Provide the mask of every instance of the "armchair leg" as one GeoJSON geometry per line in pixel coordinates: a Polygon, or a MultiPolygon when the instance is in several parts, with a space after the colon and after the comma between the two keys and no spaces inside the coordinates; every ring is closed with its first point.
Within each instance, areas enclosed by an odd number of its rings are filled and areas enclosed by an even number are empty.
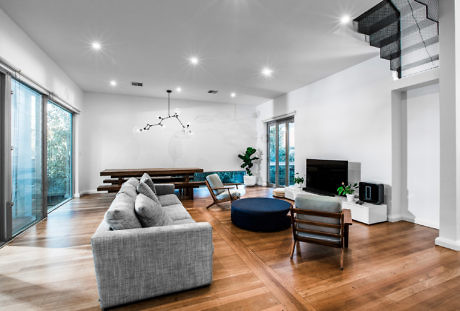
{"type": "Polygon", "coordinates": [[[208,209],[215,204],[217,203],[213,201],[213,202],[206,207],[206,209],[208,209]]]}
{"type": "Polygon", "coordinates": [[[293,257],[293,254],[295,249],[296,243],[295,239],[292,244],[292,247],[290,255],[290,259],[294,258],[293,257]]]}
{"type": "Polygon", "coordinates": [[[340,269],[343,270],[344,268],[344,264],[343,266],[344,260],[344,250],[345,250],[342,246],[341,250],[340,265],[340,269]]]}

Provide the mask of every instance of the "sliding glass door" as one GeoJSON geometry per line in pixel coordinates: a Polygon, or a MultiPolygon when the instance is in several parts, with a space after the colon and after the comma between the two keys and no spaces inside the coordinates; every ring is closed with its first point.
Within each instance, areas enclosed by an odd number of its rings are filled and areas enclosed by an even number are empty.
{"type": "Polygon", "coordinates": [[[29,226],[42,218],[43,210],[43,169],[42,146],[43,137],[42,124],[42,96],[34,90],[17,81],[12,78],[11,83],[11,169],[12,184],[11,187],[12,193],[11,197],[12,231],[13,236],[17,234],[29,226]]]}
{"type": "Polygon", "coordinates": [[[294,184],[294,179],[295,169],[294,165],[295,153],[294,128],[294,119],[291,118],[273,121],[267,124],[268,156],[268,168],[268,184],[272,186],[288,186],[294,184]]]}
{"type": "Polygon", "coordinates": [[[49,100],[47,106],[47,179],[48,183],[47,200],[47,208],[49,212],[64,202],[72,197],[72,113],[64,109],[49,100]]]}

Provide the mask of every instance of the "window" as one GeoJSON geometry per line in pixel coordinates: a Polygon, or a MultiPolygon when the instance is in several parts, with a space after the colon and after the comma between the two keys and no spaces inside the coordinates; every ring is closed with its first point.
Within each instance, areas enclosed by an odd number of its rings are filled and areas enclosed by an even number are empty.
{"type": "Polygon", "coordinates": [[[12,159],[11,164],[12,188],[12,236],[16,235],[29,226],[42,218],[43,196],[42,129],[42,96],[34,90],[16,80],[12,80],[11,85],[12,96],[11,97],[11,155],[12,159]]]}

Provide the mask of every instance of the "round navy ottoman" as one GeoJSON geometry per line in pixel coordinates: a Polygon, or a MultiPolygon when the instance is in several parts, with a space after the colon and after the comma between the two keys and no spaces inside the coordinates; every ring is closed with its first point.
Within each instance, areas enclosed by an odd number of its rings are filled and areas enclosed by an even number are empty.
{"type": "Polygon", "coordinates": [[[290,208],[291,204],[282,200],[270,198],[246,198],[238,200],[232,202],[231,207],[231,219],[233,224],[243,229],[261,232],[271,232],[284,230],[290,227],[291,223],[290,219],[287,215],[290,208]]]}

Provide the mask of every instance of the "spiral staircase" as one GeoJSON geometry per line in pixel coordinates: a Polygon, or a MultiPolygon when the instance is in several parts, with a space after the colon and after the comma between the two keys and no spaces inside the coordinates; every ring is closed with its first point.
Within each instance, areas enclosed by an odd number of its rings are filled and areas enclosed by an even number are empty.
{"type": "Polygon", "coordinates": [[[384,0],[355,19],[354,20],[354,27],[357,32],[365,35],[366,40],[372,46],[380,48],[380,57],[390,61],[390,69],[396,73],[398,78],[406,77],[421,72],[434,68],[439,67],[439,31],[438,0],[384,0]]]}

